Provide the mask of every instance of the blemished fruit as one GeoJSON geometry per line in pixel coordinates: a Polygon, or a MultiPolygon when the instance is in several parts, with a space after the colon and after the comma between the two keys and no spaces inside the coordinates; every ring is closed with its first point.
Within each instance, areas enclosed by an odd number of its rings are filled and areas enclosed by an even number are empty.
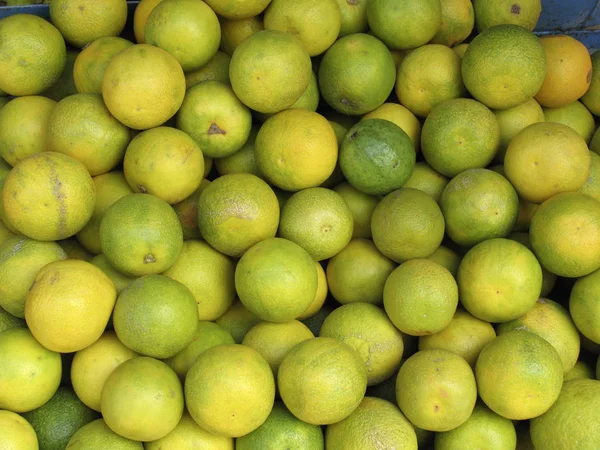
{"type": "Polygon", "coordinates": [[[5,181],[3,189],[4,211],[11,225],[24,235],[37,240],[50,241],[68,238],[79,232],[92,216],[96,194],[93,180],[83,164],[70,156],[54,152],[41,152],[24,159],[10,172],[5,181]]]}
{"type": "Polygon", "coordinates": [[[0,50],[0,89],[9,95],[22,96],[39,94],[54,85],[64,70],[66,63],[66,45],[58,29],[49,22],[32,14],[17,14],[3,18],[0,22],[0,39],[2,43],[0,50]]]}
{"type": "Polygon", "coordinates": [[[275,396],[275,382],[271,368],[265,359],[255,350],[249,347],[237,344],[214,346],[201,353],[188,372],[185,381],[185,396],[187,409],[196,423],[209,432],[230,437],[240,437],[252,432],[265,422],[273,407],[275,396]],[[243,371],[239,370],[240,365],[244,367],[243,371]]]}
{"type": "Polygon", "coordinates": [[[475,24],[479,32],[483,31],[491,26],[503,24],[513,24],[521,26],[531,31],[535,28],[542,9],[542,5],[540,0],[521,0],[517,1],[511,0],[475,0],[473,3],[475,14],[475,24]]]}
{"type": "Polygon", "coordinates": [[[407,359],[401,367],[396,379],[396,392],[397,402],[404,415],[417,427],[427,430],[439,432],[451,430],[466,422],[471,415],[475,405],[477,396],[477,388],[473,371],[467,362],[460,356],[448,350],[436,349],[419,351],[407,359]]]}

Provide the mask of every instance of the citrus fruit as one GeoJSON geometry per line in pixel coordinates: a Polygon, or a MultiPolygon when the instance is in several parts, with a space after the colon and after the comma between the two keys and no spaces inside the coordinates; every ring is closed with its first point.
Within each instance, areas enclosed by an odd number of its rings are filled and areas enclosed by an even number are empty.
{"type": "Polygon", "coordinates": [[[259,242],[248,249],[238,261],[235,272],[235,287],[240,300],[247,309],[262,319],[273,322],[285,322],[295,319],[307,309],[313,301],[317,287],[317,274],[313,260],[307,251],[294,242],[281,238],[269,238],[259,242]]]}
{"type": "Polygon", "coordinates": [[[458,254],[448,247],[441,245],[426,259],[436,262],[444,267],[449,270],[454,277],[456,277],[461,258],[458,254]]]}
{"type": "Polygon", "coordinates": [[[512,420],[522,420],[534,418],[546,412],[559,396],[563,381],[563,366],[559,355],[552,345],[542,337],[527,331],[513,331],[498,336],[484,347],[477,360],[475,371],[479,395],[488,407],[497,414],[512,420]]]}
{"type": "Polygon", "coordinates": [[[563,364],[563,369],[564,373],[568,372],[574,366],[578,359],[580,348],[580,341],[579,332],[565,308],[559,304],[551,300],[541,297],[529,311],[519,318],[499,325],[497,329],[498,336],[514,330],[523,330],[532,332],[542,337],[552,344],[558,353],[563,364]]]}
{"type": "Polygon", "coordinates": [[[373,397],[365,397],[354,412],[340,422],[328,425],[325,431],[325,441],[327,449],[336,450],[346,449],[359,450],[374,450],[380,448],[394,448],[400,450],[417,450],[417,438],[412,425],[395,405],[385,400],[373,397]]]}
{"type": "Polygon", "coordinates": [[[176,374],[164,362],[148,357],[141,356],[127,360],[117,367],[108,377],[102,390],[101,399],[101,410],[103,418],[110,429],[119,435],[132,440],[141,441],[150,441],[162,438],[174,429],[180,420],[184,409],[184,400],[182,386],[176,374]]]}
{"type": "Polygon", "coordinates": [[[299,245],[307,251],[315,261],[319,261],[330,258],[340,252],[351,241],[353,230],[353,216],[348,206],[341,196],[334,191],[320,187],[313,187],[294,193],[288,200],[281,211],[278,235],[299,245]]]}
{"type": "Polygon", "coordinates": [[[248,331],[256,324],[260,322],[261,320],[258,316],[248,310],[241,301],[236,300],[224,314],[214,321],[215,323],[223,328],[231,334],[234,339],[235,343],[240,344],[248,331]]]}
{"type": "Polygon", "coordinates": [[[318,107],[320,100],[320,94],[318,86],[318,80],[316,75],[314,71],[311,71],[311,76],[309,84],[305,90],[299,98],[289,108],[300,108],[307,109],[311,111],[316,111],[318,107]]]}
{"type": "Polygon", "coordinates": [[[91,177],[83,164],[72,157],[57,152],[43,152],[31,156],[18,163],[6,178],[3,189],[4,211],[11,224],[21,233],[34,239],[47,241],[67,238],[79,232],[92,216],[95,199],[95,188],[91,177]]]}
{"type": "Polygon", "coordinates": [[[368,385],[378,384],[396,373],[400,365],[404,347],[401,333],[390,320],[382,309],[374,305],[361,302],[357,302],[350,304],[344,305],[333,310],[326,318],[321,327],[319,336],[339,339],[354,348],[364,361],[367,372],[368,385]]]}
{"type": "Polygon", "coordinates": [[[74,392],[69,388],[61,386],[48,402],[36,409],[22,415],[32,426],[36,433],[40,448],[51,450],[63,450],[66,446],[74,433],[80,428],[86,424],[97,418],[96,412],[84,405],[74,392]]]}
{"type": "MultiPolygon", "coordinates": [[[[531,98],[539,91],[543,84],[547,66],[544,48],[536,35],[521,26],[510,24],[501,24],[488,28],[475,37],[468,47],[462,60],[462,74],[464,83],[469,92],[478,100],[490,108],[499,109],[504,109],[516,106],[531,98]]],[[[548,68],[552,63],[548,62],[548,68]]]]}
{"type": "Polygon", "coordinates": [[[473,371],[467,362],[460,356],[448,350],[437,349],[419,351],[407,359],[401,367],[396,380],[396,392],[397,402],[401,410],[411,423],[422,429],[439,432],[451,430],[463,424],[470,417],[475,405],[477,396],[477,388],[473,371]]]}
{"type": "Polygon", "coordinates": [[[115,202],[126,195],[132,194],[133,192],[126,180],[123,172],[116,170],[93,177],[93,181],[96,189],[96,200],[93,213],[91,218],[86,224],[76,235],[79,242],[89,251],[95,254],[101,253],[101,248],[99,232],[102,219],[110,206],[115,202]]]}
{"type": "Polygon", "coordinates": [[[42,242],[22,236],[12,236],[0,245],[0,306],[12,315],[20,318],[24,318],[24,311],[27,294],[39,270],[49,263],[67,258],[66,252],[55,242],[42,242]]]}
{"type": "Polygon", "coordinates": [[[216,435],[208,432],[198,425],[191,417],[187,411],[184,411],[182,418],[175,428],[167,435],[157,440],[145,443],[144,450],[161,450],[167,448],[172,448],[182,450],[200,448],[214,450],[232,450],[234,445],[233,439],[228,437],[216,435]]]}
{"type": "Polygon", "coordinates": [[[342,172],[351,185],[360,191],[370,195],[384,195],[403,186],[409,178],[415,164],[416,155],[413,143],[407,134],[394,123],[387,120],[374,118],[362,120],[348,130],[343,139],[340,147],[339,162],[342,172]]]}
{"type": "Polygon", "coordinates": [[[422,128],[421,143],[422,152],[426,162],[435,170],[445,176],[452,177],[467,169],[485,167],[491,162],[499,147],[500,132],[498,123],[493,113],[484,105],[472,99],[461,98],[448,100],[437,105],[427,117],[422,128]]]}
{"type": "Polygon", "coordinates": [[[289,412],[281,402],[276,401],[271,412],[264,423],[255,430],[248,434],[236,439],[236,450],[253,450],[257,449],[276,450],[283,448],[294,448],[310,450],[320,450],[324,449],[324,442],[323,433],[320,427],[302,421],[289,412]]]}
{"type": "Polygon", "coordinates": [[[219,22],[216,13],[204,2],[193,0],[170,0],[161,2],[154,7],[147,18],[144,31],[144,40],[146,44],[154,45],[168,52],[175,57],[185,72],[197,70],[213,58],[219,48],[221,33],[219,22]],[[185,35],[180,31],[185,30],[185,35]]]}
{"type": "Polygon", "coordinates": [[[536,100],[544,107],[559,107],[573,102],[582,97],[587,91],[590,85],[592,77],[592,63],[589,52],[585,45],[574,38],[566,35],[556,35],[539,38],[546,55],[547,69],[543,84],[535,96],[536,100]]]}
{"type": "Polygon", "coordinates": [[[271,0],[233,0],[228,2],[224,2],[217,0],[210,0],[207,2],[218,15],[228,19],[239,19],[257,16],[264,11],[269,4],[271,0]]]}
{"type": "Polygon", "coordinates": [[[213,58],[199,69],[195,71],[190,72],[185,75],[186,81],[186,87],[189,88],[204,81],[213,80],[229,84],[229,66],[231,57],[227,54],[220,51],[217,51],[213,58]]]}
{"type": "Polygon", "coordinates": [[[100,237],[101,247],[103,252],[113,267],[127,275],[143,275],[163,272],[175,262],[181,250],[183,243],[182,229],[177,215],[167,202],[149,194],[130,194],[121,198],[111,205],[106,211],[100,225],[100,237]]]}
{"type": "Polygon", "coordinates": [[[143,450],[144,448],[141,442],[130,440],[115,433],[108,427],[103,419],[96,419],[79,428],[73,435],[69,441],[65,449],[72,450],[84,450],[110,448],[112,450],[143,450]]]}
{"type": "Polygon", "coordinates": [[[279,368],[278,377],[278,391],[285,405],[293,415],[305,422],[316,425],[326,425],[338,422],[349,416],[357,408],[365,394],[367,385],[367,373],[364,362],[354,349],[340,340],[327,337],[317,337],[299,343],[286,354],[279,368]]]}
{"type": "Polygon", "coordinates": [[[105,104],[111,113],[121,122],[128,127],[138,130],[148,129],[161,125],[175,115],[183,101],[186,89],[185,78],[182,68],[175,58],[167,52],[159,48],[146,44],[137,44],[125,49],[112,57],[105,70],[102,80],[102,93],[105,104]]]}
{"type": "Polygon", "coordinates": [[[367,16],[366,9],[367,1],[363,0],[337,0],[340,11],[340,23],[339,38],[350,34],[363,33],[368,30],[367,16]]]}
{"type": "Polygon", "coordinates": [[[74,81],[74,67],[75,61],[79,53],[79,50],[68,49],[67,54],[65,67],[62,73],[56,82],[49,88],[42,93],[42,95],[58,102],[67,96],[76,94],[77,90],[74,81]]]}
{"type": "Polygon", "coordinates": [[[162,274],[184,284],[194,295],[197,304],[198,316],[200,320],[214,320],[221,316],[232,304],[235,296],[234,275],[234,264],[231,259],[213,248],[205,242],[192,240],[184,241],[182,249],[177,259],[171,267],[162,274]]]}
{"type": "Polygon", "coordinates": [[[364,33],[357,33],[339,38],[325,53],[319,65],[318,76],[319,87],[323,98],[331,107],[342,114],[353,115],[360,115],[373,111],[384,103],[394,88],[396,73],[394,61],[385,44],[375,37],[364,33]]]}
{"type": "Polygon", "coordinates": [[[592,450],[600,444],[599,436],[592,430],[597,430],[600,425],[596,413],[600,397],[600,382],[596,380],[573,380],[565,384],[557,400],[547,413],[531,421],[530,431],[532,442],[537,450],[566,450],[571,448],[575,442],[579,450],[592,450]]]}
{"type": "Polygon", "coordinates": [[[545,121],[545,117],[544,112],[539,104],[535,99],[532,98],[516,106],[507,109],[493,110],[500,128],[500,145],[495,158],[499,163],[503,163],[506,151],[513,138],[523,129],[532,124],[545,121]]]}
{"type": "Polygon", "coordinates": [[[248,107],[261,113],[274,113],[290,107],[302,94],[309,85],[312,67],[310,57],[299,38],[285,32],[273,30],[263,30],[255,33],[244,40],[235,50],[231,59],[229,72],[231,85],[237,97],[248,107]]]}
{"type": "Polygon", "coordinates": [[[518,133],[513,139],[507,149],[504,160],[504,168],[506,176],[516,189],[520,197],[533,203],[541,203],[558,193],[578,190],[585,182],[589,174],[591,161],[585,140],[574,130],[566,125],[549,122],[543,122],[530,125],[518,133]]]}
{"type": "Polygon", "coordinates": [[[374,244],[383,255],[398,263],[415,258],[425,258],[429,256],[438,248],[442,241],[445,228],[443,215],[436,201],[427,194],[419,190],[410,188],[401,188],[386,195],[379,203],[373,212],[371,223],[374,244]]]}
{"type": "Polygon", "coordinates": [[[530,231],[531,243],[533,250],[543,266],[551,272],[564,277],[579,277],[584,276],[596,270],[600,265],[600,255],[593,250],[600,240],[600,203],[593,198],[582,193],[567,192],[557,195],[544,202],[535,212],[531,222],[530,231]]]}
{"type": "Polygon", "coordinates": [[[444,349],[452,351],[463,357],[474,369],[478,355],[485,345],[496,337],[496,333],[492,325],[473,316],[461,308],[458,308],[449,324],[444,328],[436,333],[419,337],[418,346],[419,350],[436,349],[444,349]]]}
{"type": "Polygon", "coordinates": [[[139,355],[124,345],[117,337],[114,331],[108,330],[95,342],[89,346],[75,353],[70,370],[70,377],[73,388],[79,399],[88,407],[96,411],[100,411],[100,404],[102,388],[110,373],[123,362],[139,355]]]}
{"type": "Polygon", "coordinates": [[[189,370],[185,380],[185,396],[187,409],[196,423],[209,432],[230,437],[240,437],[253,431],[265,422],[273,407],[275,394],[275,384],[271,368],[265,359],[255,349],[237,344],[215,346],[201,353],[189,370]],[[243,371],[238,369],[244,367],[243,371]]]}
{"type": "Polygon", "coordinates": [[[49,121],[46,142],[46,150],[62,153],[81,161],[92,176],[102,174],[111,170],[121,162],[131,138],[130,130],[114,118],[105,106],[101,96],[94,94],[77,94],[65,98],[56,104],[49,121]]]}
{"type": "MultiPolygon", "coordinates": [[[[198,189],[184,200],[172,206],[178,217],[182,227],[184,240],[198,239],[202,239],[200,232],[197,225],[197,205],[200,194],[211,182],[205,178],[202,181],[198,189]]],[[[206,169],[207,159],[205,157],[205,171],[206,169]]]]}
{"type": "Polygon", "coordinates": [[[164,275],[146,275],[135,280],[118,295],[113,314],[113,322],[115,330],[120,341],[133,350],[144,355],[162,359],[171,357],[183,350],[192,340],[196,332],[198,321],[195,299],[191,291],[183,284],[164,275]]]}
{"type": "Polygon", "coordinates": [[[315,112],[297,108],[283,111],[267,119],[258,132],[255,143],[255,155],[259,170],[273,186],[290,191],[295,191],[310,187],[320,186],[332,173],[335,167],[338,155],[338,148],[336,136],[332,127],[325,117],[315,112]]]}
{"type": "Polygon", "coordinates": [[[383,304],[386,312],[390,319],[398,329],[409,335],[418,336],[436,333],[444,329],[451,321],[458,305],[458,288],[455,279],[447,269],[436,262],[425,259],[414,259],[403,263],[390,274],[385,283],[383,293],[383,304]]]}
{"type": "Polygon", "coordinates": [[[7,103],[0,111],[0,155],[11,167],[31,155],[47,150],[48,123],[57,103],[53,100],[39,96],[26,96],[16,98],[7,103]]]}
{"type": "Polygon", "coordinates": [[[575,282],[569,295],[569,309],[571,317],[578,330],[587,338],[596,343],[600,343],[600,333],[597,325],[600,318],[600,311],[595,301],[596,295],[600,285],[600,271],[596,270],[590,274],[579,278],[575,282]]]}
{"type": "Polygon", "coordinates": [[[153,9],[163,0],[142,0],[136,5],[133,18],[133,29],[135,38],[135,42],[139,44],[145,43],[145,26],[148,18],[153,9]]]}
{"type": "Polygon", "coordinates": [[[582,360],[578,360],[574,366],[569,371],[564,374],[564,382],[574,379],[596,379],[593,368],[588,364],[582,360]]]}
{"type": "Polygon", "coordinates": [[[78,55],[74,63],[73,72],[74,82],[78,93],[102,94],[102,78],[108,64],[113,56],[125,49],[131,47],[133,43],[125,39],[118,37],[103,37],[90,42],[78,55]]]}
{"type": "Polygon", "coordinates": [[[177,115],[177,127],[191,136],[198,144],[204,154],[212,158],[221,158],[229,156],[238,151],[247,141],[250,133],[252,122],[251,112],[235,95],[231,87],[220,81],[206,81],[190,88],[187,92],[182,106],[177,115]]]}
{"type": "Polygon", "coordinates": [[[436,33],[429,43],[434,44],[441,44],[452,48],[464,41],[471,33],[473,29],[475,21],[475,17],[472,2],[465,0],[440,0],[441,8],[441,23],[436,33]]]}
{"type": "Polygon", "coordinates": [[[579,101],[576,101],[559,107],[543,109],[546,122],[555,122],[564,124],[569,126],[572,128],[589,144],[596,128],[594,117],[584,104],[579,101]]]}
{"type": "Polygon", "coordinates": [[[341,24],[341,15],[337,0],[301,0],[291,3],[284,0],[272,0],[264,13],[264,27],[268,30],[277,30],[290,33],[299,37],[310,56],[316,56],[326,51],[338,38],[341,24]]]}
{"type": "Polygon", "coordinates": [[[6,311],[4,308],[0,307],[0,332],[10,329],[19,327],[24,329],[26,326],[26,322],[22,319],[15,316],[6,311]]]}
{"type": "Polygon", "coordinates": [[[517,1],[511,0],[503,0],[499,1],[489,0],[475,0],[473,3],[475,14],[475,23],[478,31],[481,32],[495,25],[510,24],[518,25],[533,32],[536,25],[542,9],[542,5],[540,0],[521,0],[517,1]]]}
{"type": "Polygon", "coordinates": [[[281,362],[289,350],[299,343],[315,337],[308,327],[298,320],[281,323],[274,323],[262,321],[250,328],[242,340],[242,344],[256,350],[269,364],[276,380],[281,362]]]}
{"type": "Polygon", "coordinates": [[[486,169],[468,169],[453,177],[444,189],[440,199],[440,206],[445,219],[445,229],[448,237],[461,246],[469,247],[490,238],[501,237],[506,237],[513,228],[518,218],[519,202],[517,192],[506,178],[496,172],[486,169]]]}
{"type": "Polygon", "coordinates": [[[426,117],[436,105],[447,100],[466,96],[466,90],[462,81],[461,68],[461,58],[447,46],[439,44],[429,44],[420,47],[410,52],[404,59],[398,70],[395,91],[401,104],[408,108],[411,112],[420,117],[426,117]]]}
{"type": "Polygon", "coordinates": [[[360,238],[350,240],[347,246],[329,260],[327,264],[327,281],[331,294],[339,303],[344,304],[359,302],[381,304],[383,299],[383,290],[386,279],[397,265],[382,254],[371,240],[360,238]]]}
{"type": "Polygon", "coordinates": [[[153,195],[171,204],[180,202],[197,190],[203,178],[204,166],[203,154],[197,143],[187,134],[175,128],[161,126],[140,133],[128,144],[123,161],[123,169],[126,180],[134,192],[153,195]]]}
{"type": "Polygon", "coordinates": [[[506,322],[520,317],[533,307],[540,295],[542,283],[542,271],[536,256],[525,246],[513,240],[500,238],[494,238],[483,241],[471,248],[462,259],[457,274],[457,280],[461,304],[474,316],[482,320],[490,322],[506,322]]]}
{"type": "Polygon", "coordinates": [[[252,174],[232,174],[222,176],[216,179],[201,192],[198,202],[197,217],[198,224],[202,237],[213,247],[222,253],[231,256],[239,257],[251,246],[265,239],[274,237],[279,223],[279,208],[276,196],[271,188],[266,182],[252,174]]]}
{"type": "Polygon", "coordinates": [[[248,173],[261,177],[263,177],[258,167],[255,151],[255,142],[259,127],[252,124],[248,138],[241,148],[234,153],[225,157],[215,159],[215,167],[220,176],[234,173],[248,173]]]}
{"type": "Polygon", "coordinates": [[[319,262],[315,262],[315,266],[317,271],[317,288],[314,299],[307,309],[302,314],[297,317],[297,319],[303,321],[312,317],[319,313],[328,297],[329,292],[327,278],[324,270],[322,266],[319,262]]]}
{"type": "Polygon", "coordinates": [[[353,217],[353,229],[352,238],[362,238],[367,239],[371,238],[371,217],[373,212],[379,201],[377,197],[366,194],[360,191],[347,182],[343,182],[332,189],[339,194],[348,206],[353,217]]]}
{"type": "Polygon", "coordinates": [[[174,356],[166,361],[169,366],[177,373],[181,380],[184,380],[187,373],[199,355],[204,351],[214,346],[221,345],[234,344],[235,342],[231,334],[224,328],[212,322],[202,320],[198,322],[195,334],[191,342],[182,350],[174,356]]]}
{"type": "Polygon", "coordinates": [[[399,4],[391,0],[369,0],[367,4],[367,17],[369,26],[373,34],[384,42],[391,49],[413,49],[429,42],[436,34],[441,24],[442,16],[441,4],[439,0],[406,1],[399,4]]]}
{"type": "Polygon", "coordinates": [[[239,44],[248,37],[253,34],[264,29],[263,21],[261,16],[253,16],[239,19],[226,19],[221,16],[219,20],[221,27],[221,36],[220,49],[226,54],[231,56],[239,44]]]}
{"type": "Polygon", "coordinates": [[[39,271],[27,295],[25,306],[25,317],[28,326],[35,338],[44,346],[54,351],[65,353],[78,351],[94,343],[102,334],[107,324],[116,301],[116,290],[113,283],[99,268],[85,261],[72,259],[50,262],[39,271]]]}
{"type": "Polygon", "coordinates": [[[600,115],[600,53],[595,52],[591,54],[592,66],[592,76],[589,87],[585,94],[581,98],[581,100],[586,107],[595,115],[600,115]]]}
{"type": "Polygon", "coordinates": [[[432,197],[435,201],[439,203],[441,195],[449,181],[448,178],[442,175],[429,166],[426,162],[421,161],[416,163],[409,178],[403,186],[406,188],[411,188],[423,191],[432,197]]]}
{"type": "Polygon", "coordinates": [[[482,404],[477,404],[468,420],[458,427],[452,430],[436,434],[435,439],[435,448],[438,450],[467,450],[485,448],[493,448],[499,450],[515,450],[517,443],[517,436],[515,427],[511,421],[495,413],[482,404]]]}
{"type": "Polygon", "coordinates": [[[59,30],[67,42],[76,47],[81,48],[100,37],[117,36],[124,30],[127,18],[127,3],[123,0],[106,0],[102,2],[95,2],[91,3],[84,0],[53,0],[50,4],[49,12],[51,21],[59,30]]]}
{"type": "Polygon", "coordinates": [[[0,363],[3,369],[0,375],[0,408],[19,413],[30,411],[43,405],[54,395],[61,382],[62,363],[60,354],[50,350],[40,344],[27,328],[16,327],[0,332],[0,363]]]}
{"type": "Polygon", "coordinates": [[[6,449],[33,450],[39,449],[38,439],[35,431],[28,421],[18,414],[7,410],[0,410],[0,437],[6,449]]]}
{"type": "Polygon", "coordinates": [[[395,103],[386,102],[374,110],[364,115],[361,120],[376,118],[388,120],[396,124],[411,138],[416,152],[420,151],[420,146],[421,124],[417,118],[409,109],[402,105],[395,103]]]}
{"type": "Polygon", "coordinates": [[[33,14],[16,14],[3,18],[0,22],[0,39],[2,43],[0,47],[0,89],[9,95],[18,96],[34,95],[39,94],[54,85],[63,72],[66,64],[66,46],[62,36],[58,29],[47,21],[33,14]]]}

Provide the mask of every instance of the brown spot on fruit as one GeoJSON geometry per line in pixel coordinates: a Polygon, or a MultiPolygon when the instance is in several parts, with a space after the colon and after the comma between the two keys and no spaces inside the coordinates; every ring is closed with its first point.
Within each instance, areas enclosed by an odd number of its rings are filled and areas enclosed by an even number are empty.
{"type": "Polygon", "coordinates": [[[360,2],[357,0],[347,0],[347,3],[350,5],[356,5],[360,2]]]}
{"type": "Polygon", "coordinates": [[[521,9],[520,5],[515,3],[515,4],[512,5],[511,9],[511,13],[516,15],[520,14],[521,9]]]}
{"type": "Polygon", "coordinates": [[[144,194],[147,193],[147,190],[145,186],[143,185],[137,185],[137,190],[138,188],[139,192],[144,194]]]}
{"type": "Polygon", "coordinates": [[[586,80],[588,84],[591,82],[592,76],[592,69],[590,69],[587,74],[586,79],[586,80]]]}
{"type": "Polygon", "coordinates": [[[353,132],[349,137],[350,142],[351,141],[353,140],[357,137],[358,133],[357,132],[353,132]]]}
{"type": "Polygon", "coordinates": [[[216,123],[213,122],[210,126],[208,130],[208,135],[212,135],[217,134],[223,135],[227,134],[227,132],[219,127],[216,123]]]}
{"type": "Polygon", "coordinates": [[[84,10],[85,9],[83,5],[80,5],[78,8],[82,13],[84,10]]]}
{"type": "Polygon", "coordinates": [[[144,258],[144,264],[149,264],[154,263],[156,262],[156,258],[151,254],[147,254],[144,258]]]}
{"type": "Polygon", "coordinates": [[[439,405],[435,404],[434,407],[434,412],[438,412],[439,410],[439,405]]]}

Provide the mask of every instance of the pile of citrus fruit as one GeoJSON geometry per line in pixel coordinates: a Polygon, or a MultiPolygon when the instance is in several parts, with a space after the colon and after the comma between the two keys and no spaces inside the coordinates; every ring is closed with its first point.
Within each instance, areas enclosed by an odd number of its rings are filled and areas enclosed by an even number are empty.
{"type": "Polygon", "coordinates": [[[49,21],[32,14],[12,14],[0,20],[0,450],[104,450],[273,449],[598,450],[600,446],[600,194],[600,55],[568,35],[537,36],[533,31],[541,11],[540,0],[143,0],[129,10],[126,0],[50,0],[49,21]]]}

